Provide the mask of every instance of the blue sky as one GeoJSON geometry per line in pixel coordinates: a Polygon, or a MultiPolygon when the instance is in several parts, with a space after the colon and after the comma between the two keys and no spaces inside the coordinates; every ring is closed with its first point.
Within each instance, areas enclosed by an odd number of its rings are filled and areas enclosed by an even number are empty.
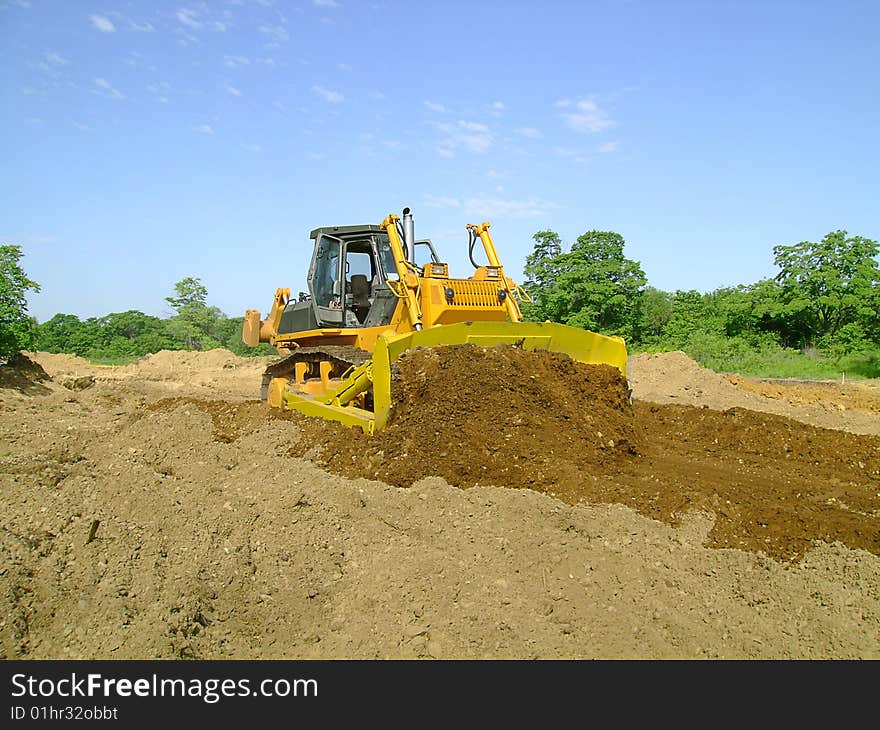
{"type": "Polygon", "coordinates": [[[519,278],[536,230],[555,229],[567,244],[588,229],[614,230],[625,236],[627,256],[640,261],[652,285],[665,289],[712,289],[773,276],[772,246],[816,239],[837,228],[878,240],[880,64],[876,42],[879,2],[640,2],[612,1],[406,2],[345,0],[166,2],[0,0],[0,242],[22,245],[25,271],[43,286],[30,300],[30,311],[42,322],[60,310],[83,317],[133,309],[164,316],[174,282],[188,275],[202,278],[211,302],[233,317],[252,307],[265,311],[277,286],[304,290],[312,227],[379,221],[390,212],[413,208],[417,237],[430,237],[458,275],[468,275],[466,223],[488,221],[509,273],[519,278]]]}

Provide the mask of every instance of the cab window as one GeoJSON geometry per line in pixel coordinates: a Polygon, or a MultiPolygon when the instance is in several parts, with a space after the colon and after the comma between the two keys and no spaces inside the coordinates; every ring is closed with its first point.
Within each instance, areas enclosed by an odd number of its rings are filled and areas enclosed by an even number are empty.
{"type": "Polygon", "coordinates": [[[340,265],[340,240],[324,235],[321,239],[316,250],[313,284],[313,294],[315,303],[319,306],[326,307],[332,307],[331,303],[338,294],[339,290],[337,285],[340,265]]]}

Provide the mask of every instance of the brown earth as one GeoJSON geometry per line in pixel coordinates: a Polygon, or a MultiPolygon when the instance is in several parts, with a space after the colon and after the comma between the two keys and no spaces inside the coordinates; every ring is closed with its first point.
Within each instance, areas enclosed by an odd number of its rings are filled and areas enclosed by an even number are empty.
{"type": "Polygon", "coordinates": [[[848,381],[844,384],[787,382],[783,381],[768,382],[731,375],[720,375],[702,367],[681,351],[668,353],[635,355],[629,359],[629,376],[638,399],[659,403],[674,403],[708,407],[720,410],[737,407],[785,416],[811,425],[866,434],[880,435],[880,383],[876,381],[848,381]]]}
{"type": "Polygon", "coordinates": [[[734,384],[675,353],[630,359],[635,404],[628,405],[624,384],[607,368],[587,368],[555,356],[536,357],[514,350],[415,352],[401,362],[394,388],[400,402],[389,430],[372,439],[293,414],[273,414],[255,400],[264,364],[225,353],[160,353],[127,367],[102,369],[70,356],[33,355],[50,379],[22,363],[0,375],[0,657],[233,658],[501,657],[506,658],[880,658],[880,450],[869,426],[878,406],[862,383],[839,385],[850,399],[834,394],[831,408],[734,384]],[[807,426],[819,416],[837,430],[807,426]]]}
{"type": "Polygon", "coordinates": [[[705,408],[628,402],[627,381],[612,367],[579,364],[562,355],[529,353],[516,349],[455,346],[436,350],[416,350],[400,359],[393,390],[396,407],[385,430],[371,437],[336,424],[304,419],[307,436],[292,449],[296,456],[320,443],[321,465],[345,476],[375,478],[403,488],[426,476],[441,476],[454,486],[500,485],[538,490],[572,504],[620,502],[647,516],[676,524],[679,516],[694,508],[717,513],[708,544],[763,551],[777,558],[798,558],[819,538],[880,554],[880,439],[812,427],[786,419],[739,408],[720,412],[705,408]]]}

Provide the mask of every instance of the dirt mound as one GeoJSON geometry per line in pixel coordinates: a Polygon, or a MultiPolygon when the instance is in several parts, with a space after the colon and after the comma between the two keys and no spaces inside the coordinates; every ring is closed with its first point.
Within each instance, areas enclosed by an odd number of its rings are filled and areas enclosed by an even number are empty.
{"type": "Polygon", "coordinates": [[[714,409],[743,408],[781,415],[820,427],[845,430],[862,434],[880,435],[880,388],[876,384],[854,383],[832,385],[822,394],[823,385],[776,385],[738,376],[718,374],[701,366],[684,353],[676,352],[634,355],[629,358],[629,372],[635,400],[707,406],[714,409]]]}
{"type": "Polygon", "coordinates": [[[685,353],[681,351],[663,353],[634,355],[629,360],[629,376],[632,382],[634,395],[637,399],[664,402],[688,402],[696,405],[699,400],[710,400],[718,406],[729,407],[742,406],[741,393],[721,375],[702,367],[685,353]]]}
{"type": "MultiPolygon", "coordinates": [[[[317,419],[300,419],[307,436],[293,447],[292,454],[314,456],[323,467],[347,477],[368,477],[406,488],[423,477],[441,476],[456,487],[491,485],[538,490],[572,504],[617,502],[674,525],[689,509],[709,510],[719,515],[709,535],[709,545],[765,552],[778,558],[799,558],[818,540],[836,541],[880,555],[880,439],[811,427],[791,420],[738,408],[722,412],[700,407],[628,403],[626,382],[614,367],[584,365],[558,354],[525,352],[514,348],[482,348],[464,346],[417,350],[402,356],[392,389],[395,406],[387,429],[373,436],[317,419]]],[[[688,358],[674,356],[671,361],[693,371],[688,358]]]]}
{"type": "Polygon", "coordinates": [[[217,348],[206,351],[173,351],[163,350],[140,359],[132,366],[142,371],[154,371],[168,374],[180,368],[203,368],[207,369],[230,368],[243,364],[253,364],[252,359],[238,357],[231,352],[221,348],[217,348]]]}
{"type": "Polygon", "coordinates": [[[52,379],[40,364],[32,360],[25,353],[18,353],[10,358],[6,363],[0,365],[0,389],[12,389],[28,395],[43,395],[51,392],[42,384],[52,379]]]}
{"type": "Polygon", "coordinates": [[[552,493],[556,484],[571,480],[572,474],[604,463],[610,468],[634,454],[634,429],[627,384],[619,371],[607,365],[585,365],[557,353],[533,353],[510,347],[486,348],[464,345],[439,348],[419,348],[400,357],[392,384],[393,409],[386,429],[371,437],[353,430],[313,421],[315,444],[331,439],[332,445],[325,449],[327,465],[334,470],[379,479],[398,486],[407,486],[425,476],[441,476],[459,487],[490,484],[534,488],[552,493]]]}
{"type": "Polygon", "coordinates": [[[206,351],[172,351],[164,350],[145,356],[130,364],[122,366],[95,365],[80,357],[73,355],[40,352],[32,353],[34,360],[42,365],[50,375],[66,374],[71,375],[88,375],[117,380],[132,378],[156,380],[170,380],[184,378],[192,379],[220,371],[243,369],[262,369],[270,358],[265,357],[253,358],[240,357],[225,349],[217,348],[206,351]]]}
{"type": "Polygon", "coordinates": [[[858,381],[843,382],[776,380],[757,380],[735,375],[725,375],[724,378],[739,390],[757,394],[765,398],[794,405],[819,406],[826,410],[834,412],[843,412],[849,410],[858,410],[880,415],[880,387],[877,383],[858,381]]]}
{"type": "Polygon", "coordinates": [[[203,352],[191,351],[161,351],[124,366],[94,365],[77,356],[37,352],[32,355],[59,383],[72,382],[79,378],[92,377],[95,381],[125,383],[129,388],[151,398],[195,394],[207,397],[218,394],[218,388],[222,388],[222,397],[234,399],[259,398],[261,374],[271,357],[246,358],[237,356],[227,350],[220,348],[203,352]]]}
{"type": "MultiPolygon", "coordinates": [[[[258,400],[253,400],[236,403],[221,401],[208,401],[187,397],[164,398],[147,406],[147,411],[171,412],[182,406],[188,406],[206,413],[211,417],[212,429],[212,438],[216,441],[224,443],[232,442],[266,424],[267,420],[291,420],[295,418],[294,414],[274,409],[268,409],[264,403],[258,400]]],[[[190,410],[184,409],[184,414],[189,416],[190,410]]]]}
{"type": "Polygon", "coordinates": [[[40,364],[51,377],[61,374],[72,374],[81,375],[94,374],[101,370],[110,370],[110,367],[93,365],[83,358],[74,355],[43,352],[43,351],[29,353],[32,360],[40,364]]]}

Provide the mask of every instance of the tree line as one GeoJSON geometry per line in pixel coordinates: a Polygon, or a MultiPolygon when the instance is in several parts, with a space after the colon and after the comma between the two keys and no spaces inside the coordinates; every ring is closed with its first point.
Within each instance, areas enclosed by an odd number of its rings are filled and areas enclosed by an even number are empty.
{"type": "MultiPolygon", "coordinates": [[[[533,234],[534,248],[527,258],[523,286],[533,301],[522,306],[525,318],[532,321],[551,321],[623,337],[631,350],[683,350],[703,364],[718,370],[736,370],[758,375],[824,375],[840,369],[868,377],[880,377],[880,272],[877,242],[839,230],[828,233],[821,241],[773,247],[776,275],[751,284],[721,288],[705,294],[694,290],[667,292],[651,286],[639,262],[626,258],[624,237],[613,231],[587,231],[566,248],[557,232],[546,230],[533,234]],[[785,370],[797,361],[794,372],[785,370]]],[[[80,320],[76,315],[60,313],[42,324],[27,315],[26,292],[40,289],[20,267],[20,246],[0,246],[0,357],[8,357],[24,348],[76,354],[95,361],[124,361],[164,349],[209,349],[220,346],[240,355],[271,354],[269,345],[252,350],[241,342],[242,317],[230,317],[207,303],[208,291],[198,278],[186,278],[174,284],[174,293],[165,299],[175,314],[164,319],[133,310],[80,320]]]]}
{"type": "Polygon", "coordinates": [[[41,324],[27,315],[26,296],[27,291],[39,291],[39,285],[27,278],[20,265],[21,252],[19,246],[0,246],[0,358],[8,358],[21,350],[39,350],[56,353],[70,353],[98,362],[124,362],[162,350],[204,350],[221,347],[240,355],[262,355],[275,353],[274,349],[267,345],[249,349],[241,340],[243,317],[228,317],[218,308],[207,303],[208,290],[198,278],[188,277],[174,284],[174,294],[165,298],[174,314],[167,318],[160,318],[135,310],[82,319],[73,314],[59,313],[41,324]]]}
{"type": "Polygon", "coordinates": [[[533,250],[526,259],[524,288],[533,301],[523,306],[524,317],[533,321],[548,320],[624,337],[631,349],[684,350],[704,364],[725,370],[724,363],[761,359],[790,360],[794,354],[806,354],[831,365],[850,365],[855,374],[880,377],[880,273],[877,242],[839,230],[828,233],[821,241],[775,246],[773,252],[777,275],[751,284],[722,288],[706,294],[694,290],[667,292],[650,286],[640,263],[625,257],[623,236],[612,231],[589,231],[580,236],[566,251],[558,234],[548,230],[535,233],[533,250]]]}

